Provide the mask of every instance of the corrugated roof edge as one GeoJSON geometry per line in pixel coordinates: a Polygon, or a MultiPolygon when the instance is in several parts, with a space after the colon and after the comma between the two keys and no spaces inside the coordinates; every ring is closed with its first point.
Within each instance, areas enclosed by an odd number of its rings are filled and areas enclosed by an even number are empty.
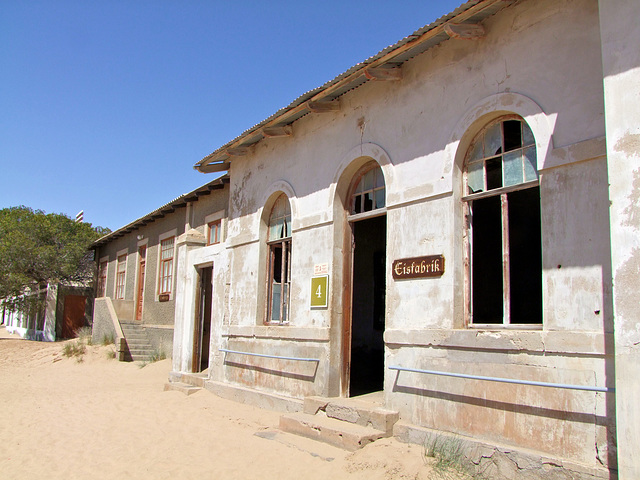
{"type": "Polygon", "coordinates": [[[165,215],[162,211],[168,208],[174,208],[178,206],[187,199],[194,195],[198,197],[198,193],[203,192],[206,190],[210,191],[210,186],[229,184],[229,174],[223,174],[217,178],[191,191],[180,196],[145,215],[114,231],[100,238],[92,243],[89,248],[93,249],[105,244],[112,240],[143,226],[155,220],[154,216],[165,215]],[[144,221],[146,223],[140,223],[144,221]]]}
{"type": "Polygon", "coordinates": [[[214,156],[227,148],[242,138],[247,136],[288,111],[300,105],[310,98],[329,87],[334,85],[363,67],[373,62],[404,45],[427,32],[439,26],[483,1],[481,0],[470,0],[458,7],[451,12],[442,16],[433,22],[422,27],[394,44],[387,47],[376,54],[355,65],[333,79],[326,82],[321,86],[304,93],[291,102],[290,104],[278,110],[273,114],[264,120],[243,132],[239,135],[200,160],[193,166],[196,170],[205,163],[209,158],[214,156]]]}

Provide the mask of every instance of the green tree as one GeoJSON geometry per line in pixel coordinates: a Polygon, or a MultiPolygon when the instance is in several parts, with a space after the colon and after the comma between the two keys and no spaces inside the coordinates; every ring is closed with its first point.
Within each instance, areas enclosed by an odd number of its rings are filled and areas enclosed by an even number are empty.
{"type": "Polygon", "coordinates": [[[92,242],[109,231],[100,227],[93,228],[89,223],[78,223],[63,214],[49,214],[23,206],[0,209],[0,298],[15,298],[14,307],[21,310],[27,307],[24,302],[24,293],[34,292],[50,283],[86,283],[92,280],[95,270],[92,254],[88,249],[92,242]]]}

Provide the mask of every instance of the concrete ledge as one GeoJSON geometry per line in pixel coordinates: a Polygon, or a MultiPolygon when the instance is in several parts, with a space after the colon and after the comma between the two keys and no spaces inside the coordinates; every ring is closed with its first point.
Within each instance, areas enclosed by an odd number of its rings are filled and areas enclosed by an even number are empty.
{"type": "Polygon", "coordinates": [[[240,386],[223,383],[210,380],[204,381],[204,387],[211,392],[220,397],[240,403],[252,405],[261,408],[282,412],[298,412],[303,410],[303,400],[282,396],[267,392],[262,392],[240,386]]]}
{"type": "Polygon", "coordinates": [[[527,351],[545,353],[556,353],[568,356],[575,354],[601,356],[605,354],[605,334],[597,332],[536,331],[510,330],[446,329],[408,330],[393,329],[387,329],[384,334],[384,340],[387,345],[392,345],[418,347],[429,347],[502,350],[517,351],[527,351]]]}
{"type": "Polygon", "coordinates": [[[523,478],[530,480],[564,480],[568,478],[586,480],[609,480],[617,477],[616,472],[603,468],[590,467],[561,459],[551,458],[533,451],[517,449],[502,445],[487,444],[473,438],[446,432],[425,428],[399,421],[394,426],[393,433],[395,438],[401,442],[422,445],[427,448],[436,438],[439,443],[448,441],[460,443],[465,456],[475,467],[477,473],[483,478],[489,478],[497,480],[519,480],[523,478]]]}
{"type": "Polygon", "coordinates": [[[322,327],[318,328],[308,327],[280,326],[245,326],[231,325],[222,327],[221,331],[222,337],[237,337],[260,338],[287,339],[301,341],[316,341],[325,342],[329,341],[329,328],[322,327]]]}

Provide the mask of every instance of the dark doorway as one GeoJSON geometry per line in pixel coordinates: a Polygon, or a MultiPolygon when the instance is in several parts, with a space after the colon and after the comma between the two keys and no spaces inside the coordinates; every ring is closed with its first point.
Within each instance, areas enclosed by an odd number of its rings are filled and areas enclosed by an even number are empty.
{"type": "Polygon", "coordinates": [[[77,330],[84,326],[85,322],[85,314],[86,296],[66,295],[64,299],[63,322],[62,327],[62,338],[75,338],[77,330]]]}
{"type": "Polygon", "coordinates": [[[353,262],[353,275],[351,329],[351,351],[349,393],[351,397],[382,390],[384,377],[384,345],[383,336],[385,324],[386,260],[386,217],[385,215],[352,223],[354,241],[353,262]]]}
{"type": "Polygon", "coordinates": [[[209,352],[211,321],[212,289],[212,279],[213,267],[206,267],[198,270],[199,274],[199,283],[197,295],[196,314],[194,329],[194,338],[192,367],[192,371],[195,373],[206,370],[209,366],[209,352]]]}

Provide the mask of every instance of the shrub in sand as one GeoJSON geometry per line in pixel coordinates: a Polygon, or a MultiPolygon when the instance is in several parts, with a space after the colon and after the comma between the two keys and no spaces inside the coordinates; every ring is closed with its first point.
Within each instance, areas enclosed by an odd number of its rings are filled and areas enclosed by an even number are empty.
{"type": "Polygon", "coordinates": [[[440,478],[448,478],[452,476],[456,478],[480,479],[485,478],[478,472],[476,472],[473,464],[465,455],[467,447],[463,441],[459,438],[441,435],[430,435],[425,439],[424,446],[424,454],[425,458],[430,458],[434,470],[440,478]]]}

